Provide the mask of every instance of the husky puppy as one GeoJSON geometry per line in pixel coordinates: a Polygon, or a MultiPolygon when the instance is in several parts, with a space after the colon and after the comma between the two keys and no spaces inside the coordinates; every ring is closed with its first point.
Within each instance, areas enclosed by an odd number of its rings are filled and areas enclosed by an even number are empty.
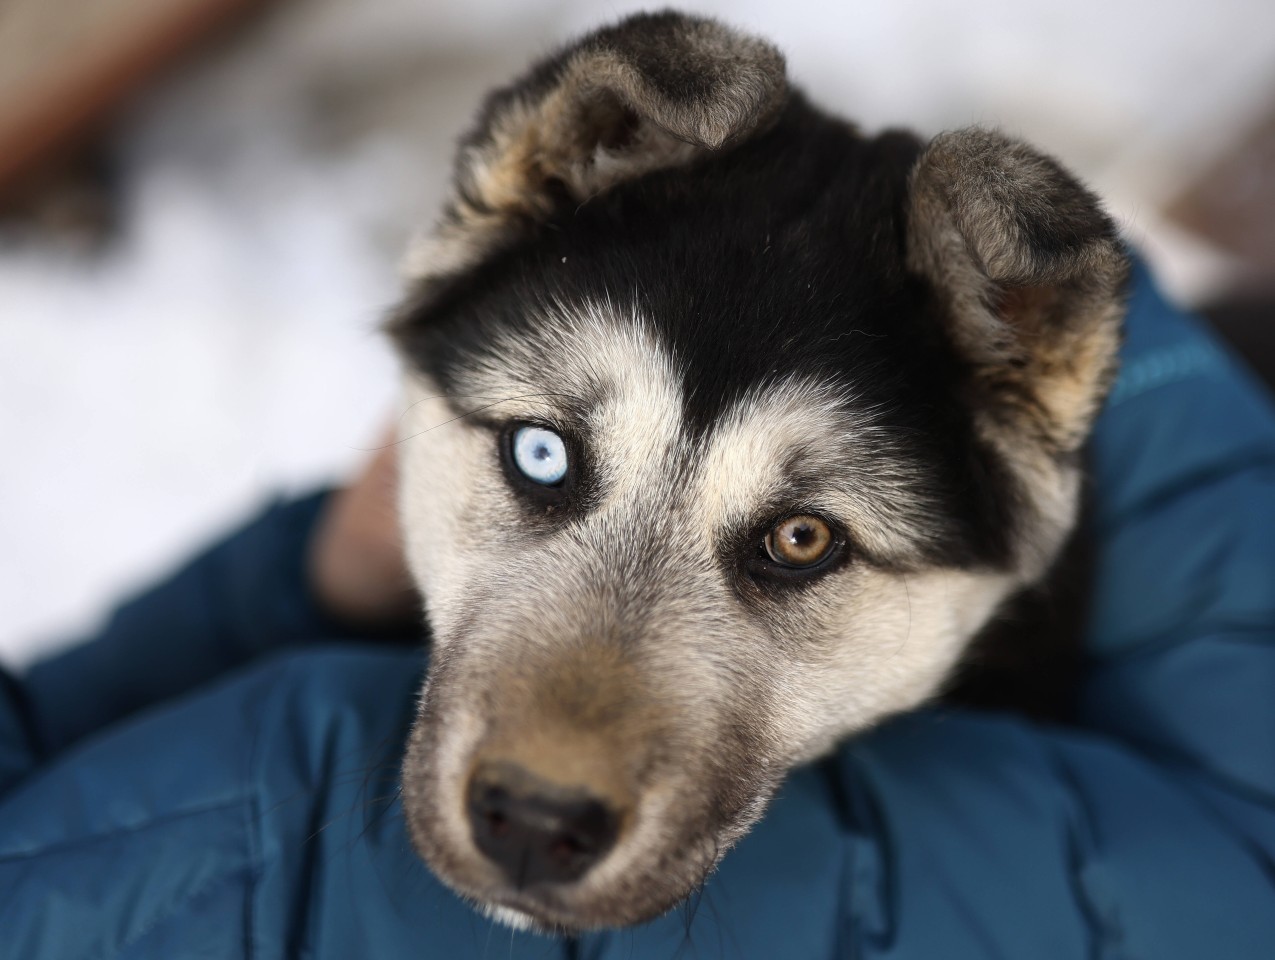
{"type": "Polygon", "coordinates": [[[632,17],[572,44],[489,97],[459,149],[452,195],[431,238],[414,256],[412,291],[390,325],[407,370],[400,495],[408,558],[432,628],[432,662],[402,769],[404,806],[414,845],[445,883],[511,923],[570,930],[635,923],[669,909],[705,878],[726,850],[757,820],[786,773],[852,733],[931,698],[1002,603],[1046,576],[1076,521],[1083,445],[1113,375],[1128,260],[1097,200],[1047,156],[991,130],[965,129],[927,141],[900,131],[871,136],[820,110],[786,83],[784,59],[771,45],[710,21],[668,12],[632,17]]]}

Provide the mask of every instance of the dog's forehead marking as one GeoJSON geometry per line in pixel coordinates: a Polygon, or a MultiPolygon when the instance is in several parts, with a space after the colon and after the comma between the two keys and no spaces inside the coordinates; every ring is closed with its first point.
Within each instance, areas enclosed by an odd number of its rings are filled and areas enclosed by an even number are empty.
{"type": "Polygon", "coordinates": [[[655,497],[667,500],[670,490],[679,486],[677,465],[685,463],[682,380],[674,357],[660,343],[635,306],[621,307],[609,301],[569,305],[558,303],[540,311],[532,328],[499,333],[464,373],[465,390],[476,395],[479,405],[491,397],[494,411],[505,419],[538,419],[580,428],[589,446],[589,461],[600,473],[603,498],[596,508],[604,513],[655,497]]]}
{"type": "Polygon", "coordinates": [[[798,458],[817,457],[845,434],[847,426],[842,405],[844,398],[828,384],[794,378],[760,389],[754,389],[733,404],[707,437],[696,478],[697,498],[703,506],[705,522],[715,528],[748,520],[756,505],[779,494],[788,478],[788,466],[798,458]]]}
{"type": "Polygon", "coordinates": [[[682,401],[681,381],[673,358],[659,345],[649,325],[643,321],[635,308],[621,309],[608,302],[540,310],[541,320],[533,328],[501,333],[466,370],[465,383],[481,399],[494,399],[501,417],[558,420],[584,419],[592,441],[606,444],[607,459],[645,462],[667,452],[680,436],[682,401]]]}

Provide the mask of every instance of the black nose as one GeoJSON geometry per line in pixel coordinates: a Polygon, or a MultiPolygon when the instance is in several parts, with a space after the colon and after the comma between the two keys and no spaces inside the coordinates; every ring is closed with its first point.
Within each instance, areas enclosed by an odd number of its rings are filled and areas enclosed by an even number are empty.
{"type": "Polygon", "coordinates": [[[520,889],[541,883],[567,883],[580,877],[609,851],[618,833],[618,818],[610,807],[581,788],[564,788],[543,780],[513,763],[480,763],[471,780],[468,793],[468,810],[474,842],[482,853],[501,868],[510,882],[520,889]]]}

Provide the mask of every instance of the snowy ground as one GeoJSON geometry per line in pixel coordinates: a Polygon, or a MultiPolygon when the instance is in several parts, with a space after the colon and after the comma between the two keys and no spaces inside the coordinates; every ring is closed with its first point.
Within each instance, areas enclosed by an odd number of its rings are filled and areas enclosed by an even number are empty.
{"type": "MultiPolygon", "coordinates": [[[[27,242],[0,245],[0,662],[18,664],[90,627],[121,592],[135,588],[276,491],[303,488],[348,470],[395,408],[393,363],[374,329],[397,292],[395,259],[410,230],[426,221],[442,187],[450,144],[483,88],[556,40],[638,4],[564,2],[536,7],[492,0],[445,6],[417,0],[305,0],[179,77],[135,109],[121,137],[127,162],[125,230],[116,246],[93,260],[27,242]]],[[[1190,296],[1225,274],[1225,264],[1177,238],[1156,219],[1156,206],[1252,117],[1275,86],[1275,5],[1258,0],[1219,0],[1212,4],[1075,0],[1067,5],[1016,0],[867,0],[854,4],[707,0],[695,7],[773,36],[788,53],[791,74],[822,100],[873,127],[899,123],[928,131],[971,122],[997,123],[1051,148],[1107,195],[1133,235],[1149,246],[1175,289],[1190,296]]]]}

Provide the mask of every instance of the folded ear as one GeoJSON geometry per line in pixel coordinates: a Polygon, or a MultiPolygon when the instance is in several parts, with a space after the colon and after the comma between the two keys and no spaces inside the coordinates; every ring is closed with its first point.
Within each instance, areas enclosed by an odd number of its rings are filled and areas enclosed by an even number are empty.
{"type": "Polygon", "coordinates": [[[657,170],[685,164],[737,143],[767,127],[782,106],[787,91],[784,59],[773,46],[709,20],[667,12],[636,15],[590,34],[532,68],[524,77],[490,95],[473,129],[461,143],[456,163],[454,196],[444,212],[433,243],[411,259],[421,262],[415,273],[441,273],[473,261],[513,226],[547,216],[561,201],[579,203],[623,181],[657,170]]]}
{"type": "Polygon", "coordinates": [[[1001,446],[1034,442],[1053,458],[1073,453],[1082,445],[1114,376],[1128,260],[1113,224],[1095,197],[1052,160],[1022,143],[985,129],[968,129],[939,136],[925,149],[913,173],[909,215],[908,266],[926,278],[944,302],[951,338],[974,370],[976,416],[985,435],[1001,446]]]}

